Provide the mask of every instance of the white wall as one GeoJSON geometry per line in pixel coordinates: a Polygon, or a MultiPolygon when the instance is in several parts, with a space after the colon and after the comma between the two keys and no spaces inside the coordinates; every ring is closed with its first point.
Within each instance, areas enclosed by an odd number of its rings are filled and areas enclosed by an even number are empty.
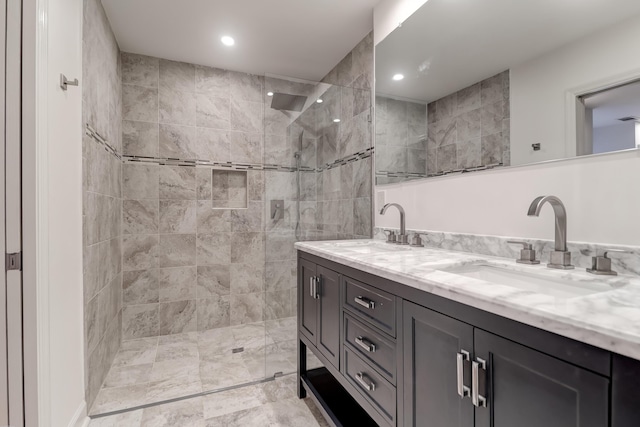
{"type": "Polygon", "coordinates": [[[376,45],[381,41],[424,4],[429,0],[383,0],[374,7],[374,45],[376,45]]]}
{"type": "MultiPolygon", "coordinates": [[[[407,228],[429,230],[546,239],[554,239],[553,210],[546,206],[539,218],[527,217],[526,212],[532,200],[539,195],[556,195],[565,203],[568,213],[568,241],[576,241],[640,246],[640,228],[638,224],[640,212],[640,199],[638,187],[640,180],[640,152],[632,151],[526,166],[416,181],[375,188],[376,192],[384,191],[386,202],[397,202],[404,206],[407,213],[407,228]]],[[[377,204],[375,223],[377,227],[398,227],[398,217],[394,210],[381,217],[377,204]]]]}
{"type": "Polygon", "coordinates": [[[84,397],[83,317],[82,216],[82,150],[81,87],[71,87],[66,91],[62,91],[59,85],[59,73],[64,73],[69,79],[82,78],[81,46],[82,0],[49,0],[48,33],[48,85],[41,90],[48,90],[48,126],[47,130],[49,158],[48,167],[49,218],[48,225],[49,253],[49,298],[50,368],[50,426],[66,426],[83,417],[84,397]]]}
{"type": "Polygon", "coordinates": [[[593,129],[593,154],[636,148],[636,123],[633,121],[629,121],[609,126],[605,126],[593,129]]]}
{"type": "Polygon", "coordinates": [[[603,85],[610,85],[617,80],[627,80],[634,76],[640,76],[640,55],[629,54],[637,50],[637,40],[640,40],[640,17],[635,17],[613,28],[607,29],[533,60],[511,68],[511,165],[527,164],[547,160],[569,157],[575,155],[575,125],[570,126],[566,123],[572,119],[566,113],[568,107],[574,108],[576,101],[567,101],[567,92],[578,93],[599,88],[603,85]],[[531,147],[532,143],[542,143],[541,151],[533,151],[531,147]]]}

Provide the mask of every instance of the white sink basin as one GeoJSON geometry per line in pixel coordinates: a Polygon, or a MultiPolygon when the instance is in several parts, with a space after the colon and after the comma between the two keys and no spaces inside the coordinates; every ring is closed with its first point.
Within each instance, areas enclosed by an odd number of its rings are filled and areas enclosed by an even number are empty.
{"type": "Polygon", "coordinates": [[[471,264],[443,270],[447,272],[506,286],[564,299],[585,296],[610,290],[612,289],[606,284],[578,281],[545,275],[513,270],[496,266],[483,264],[471,264]]]}

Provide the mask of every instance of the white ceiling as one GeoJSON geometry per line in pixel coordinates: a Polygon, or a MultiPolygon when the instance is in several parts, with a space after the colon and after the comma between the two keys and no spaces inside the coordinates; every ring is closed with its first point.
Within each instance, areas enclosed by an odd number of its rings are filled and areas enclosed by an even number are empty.
{"type": "Polygon", "coordinates": [[[272,74],[316,81],[324,77],[373,27],[373,8],[378,0],[101,0],[119,45],[123,51],[256,74],[272,74]],[[225,34],[235,38],[236,46],[228,49],[219,40],[225,34]]]}
{"type": "Polygon", "coordinates": [[[376,47],[376,92],[392,96],[429,102],[435,100],[571,42],[640,13],[640,1],[636,0],[430,0],[376,47]],[[404,81],[395,82],[390,79],[395,73],[404,73],[404,81]]]}
{"type": "Polygon", "coordinates": [[[618,119],[626,117],[640,117],[640,82],[592,95],[585,99],[585,105],[593,110],[593,127],[596,128],[624,124],[618,119]]]}

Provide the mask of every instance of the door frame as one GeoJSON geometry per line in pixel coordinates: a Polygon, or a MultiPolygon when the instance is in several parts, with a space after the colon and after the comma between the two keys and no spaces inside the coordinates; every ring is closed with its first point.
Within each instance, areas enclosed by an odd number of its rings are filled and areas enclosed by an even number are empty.
{"type": "Polygon", "coordinates": [[[49,245],[48,202],[48,166],[49,150],[47,113],[48,103],[47,89],[48,85],[48,0],[21,0],[22,4],[22,142],[23,264],[23,295],[24,307],[23,316],[24,364],[24,387],[25,427],[46,427],[50,425],[51,411],[50,353],[49,348],[50,335],[49,326],[49,264],[48,249],[49,245]]]}

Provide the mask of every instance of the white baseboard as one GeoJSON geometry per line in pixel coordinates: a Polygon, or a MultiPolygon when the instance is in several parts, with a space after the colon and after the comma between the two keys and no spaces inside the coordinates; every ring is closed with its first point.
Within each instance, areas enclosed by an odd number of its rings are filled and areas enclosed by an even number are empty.
{"type": "Polygon", "coordinates": [[[88,427],[90,420],[87,414],[87,410],[86,403],[84,399],[74,414],[68,425],[70,427],[88,427]]]}

